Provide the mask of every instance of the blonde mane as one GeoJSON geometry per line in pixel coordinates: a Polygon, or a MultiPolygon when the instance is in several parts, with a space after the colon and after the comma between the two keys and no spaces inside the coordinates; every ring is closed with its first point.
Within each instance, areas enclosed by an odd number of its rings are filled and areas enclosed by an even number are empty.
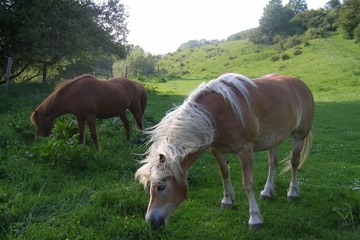
{"type": "Polygon", "coordinates": [[[242,121],[243,119],[241,105],[234,90],[230,85],[235,87],[244,97],[249,105],[249,98],[248,85],[256,87],[256,84],[251,80],[239,74],[228,73],[206,83],[203,83],[186,98],[183,104],[169,111],[160,123],[151,128],[146,129],[144,132],[150,135],[148,142],[149,148],[144,154],[148,156],[140,162],[142,165],[136,172],[135,177],[146,186],[148,182],[156,183],[169,176],[174,176],[177,182],[181,181],[182,172],[181,165],[182,159],[190,153],[195,152],[201,148],[210,146],[214,138],[216,126],[208,110],[202,105],[196,102],[197,98],[206,92],[215,92],[223,96],[224,99],[230,103],[234,111],[242,121]],[[165,155],[165,160],[160,162],[159,158],[160,154],[165,155]]]}

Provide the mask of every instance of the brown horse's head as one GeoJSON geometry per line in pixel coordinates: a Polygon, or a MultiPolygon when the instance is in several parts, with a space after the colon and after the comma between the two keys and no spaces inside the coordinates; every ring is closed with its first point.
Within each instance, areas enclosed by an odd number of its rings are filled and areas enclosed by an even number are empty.
{"type": "Polygon", "coordinates": [[[185,199],[187,195],[187,184],[186,179],[182,173],[180,178],[175,176],[168,172],[164,166],[165,156],[160,153],[160,161],[158,165],[154,165],[151,170],[150,185],[150,199],[147,211],[145,218],[150,224],[153,229],[158,229],[165,226],[167,220],[185,199]]]}
{"type": "Polygon", "coordinates": [[[38,110],[36,109],[35,109],[32,114],[30,118],[31,122],[33,123],[36,128],[35,133],[35,139],[39,139],[41,137],[45,137],[49,136],[50,132],[54,125],[54,121],[48,117],[42,117],[38,110]]]}

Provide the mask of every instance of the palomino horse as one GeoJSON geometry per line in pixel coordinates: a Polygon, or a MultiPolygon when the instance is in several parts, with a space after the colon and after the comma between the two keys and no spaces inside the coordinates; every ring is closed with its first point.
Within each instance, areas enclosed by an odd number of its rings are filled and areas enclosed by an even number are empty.
{"type": "Polygon", "coordinates": [[[267,150],[268,154],[269,171],[267,181],[264,188],[261,192],[261,198],[271,198],[275,190],[274,179],[276,168],[278,164],[278,145],[290,136],[292,148],[288,169],[292,168],[292,175],[289,189],[287,195],[289,199],[296,199],[299,195],[299,188],[297,180],[297,170],[304,162],[311,148],[312,134],[312,124],[314,113],[314,103],[312,94],[307,86],[300,80],[293,77],[270,74],[257,79],[251,80],[239,74],[227,73],[206,84],[202,84],[188,96],[184,103],[166,114],[162,121],[152,128],[147,130],[150,135],[149,141],[150,147],[146,152],[147,158],[141,161],[142,165],[137,171],[135,175],[145,186],[150,182],[150,200],[145,219],[150,222],[152,228],[158,228],[165,225],[166,221],[184,200],[188,190],[186,177],[188,169],[208,147],[218,163],[224,190],[224,196],[221,202],[221,207],[228,207],[234,203],[235,197],[229,176],[228,153],[236,154],[240,161],[242,168],[242,185],[248,197],[250,218],[248,222],[250,229],[258,229],[262,226],[263,222],[254,194],[253,169],[253,152],[267,150]]]}
{"type": "Polygon", "coordinates": [[[123,78],[116,78],[105,81],[98,80],[93,75],[83,75],[72,80],[64,82],[57,87],[54,92],[47,97],[33,112],[30,118],[31,122],[36,126],[35,137],[36,139],[42,136],[48,136],[54,125],[54,121],[57,117],[69,113],[75,114],[78,124],[78,129],[80,136],[80,142],[85,144],[85,120],[88,124],[92,138],[95,144],[96,148],[100,148],[96,129],[95,118],[104,119],[119,116],[123,123],[126,131],[126,139],[130,140],[129,121],[126,116],[126,109],[129,109],[135,118],[137,127],[142,130],[143,126],[142,121],[148,97],[146,89],[138,82],[123,78]]]}

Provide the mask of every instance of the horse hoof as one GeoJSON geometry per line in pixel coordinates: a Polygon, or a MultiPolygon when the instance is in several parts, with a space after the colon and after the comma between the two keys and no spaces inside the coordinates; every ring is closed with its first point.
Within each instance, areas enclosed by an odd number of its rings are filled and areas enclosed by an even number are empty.
{"type": "Polygon", "coordinates": [[[253,230],[257,231],[261,229],[262,225],[262,223],[257,223],[259,224],[249,224],[249,229],[252,230],[253,230]]]}
{"type": "Polygon", "coordinates": [[[287,199],[293,201],[298,199],[298,196],[287,196],[287,199]]]}
{"type": "Polygon", "coordinates": [[[232,204],[228,204],[222,203],[221,204],[220,208],[222,209],[226,209],[231,208],[232,204]]]}
{"type": "Polygon", "coordinates": [[[270,200],[271,198],[271,196],[265,195],[260,195],[259,199],[262,200],[270,200]]]}

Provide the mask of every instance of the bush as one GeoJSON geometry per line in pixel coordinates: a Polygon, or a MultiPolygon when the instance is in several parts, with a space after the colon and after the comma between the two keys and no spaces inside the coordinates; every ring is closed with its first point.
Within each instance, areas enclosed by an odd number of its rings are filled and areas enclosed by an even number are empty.
{"type": "Polygon", "coordinates": [[[281,58],[277,55],[271,57],[271,61],[277,61],[281,58]]]}
{"type": "Polygon", "coordinates": [[[146,79],[147,78],[143,75],[139,75],[139,77],[138,75],[136,79],[139,81],[144,82],[146,79]]]}
{"type": "Polygon", "coordinates": [[[308,29],[305,33],[303,38],[305,40],[303,41],[308,41],[308,40],[320,38],[325,37],[326,33],[327,32],[323,30],[318,28],[312,28],[308,29]]]}
{"type": "Polygon", "coordinates": [[[287,38],[286,42],[284,46],[285,49],[289,49],[301,44],[302,42],[301,38],[297,36],[295,36],[287,38]]]}
{"type": "Polygon", "coordinates": [[[333,208],[333,210],[337,215],[336,220],[341,223],[342,226],[355,230],[356,226],[360,226],[360,193],[355,191],[354,189],[350,189],[347,195],[347,198],[345,202],[341,206],[333,208]]]}
{"type": "Polygon", "coordinates": [[[296,47],[294,50],[294,55],[296,56],[301,54],[302,53],[302,49],[300,47],[296,47]]]}
{"type": "Polygon", "coordinates": [[[281,57],[282,60],[285,60],[290,59],[290,56],[287,54],[282,54],[281,57]]]}
{"type": "Polygon", "coordinates": [[[360,24],[358,24],[358,26],[354,29],[354,33],[355,43],[360,43],[360,24]]]}

